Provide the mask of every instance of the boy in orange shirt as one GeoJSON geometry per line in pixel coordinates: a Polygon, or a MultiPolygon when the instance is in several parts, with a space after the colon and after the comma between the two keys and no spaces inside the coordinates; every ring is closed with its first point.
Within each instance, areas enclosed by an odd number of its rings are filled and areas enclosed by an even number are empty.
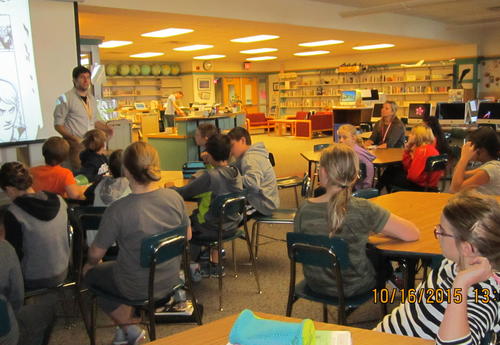
{"type": "Polygon", "coordinates": [[[42,148],[42,153],[45,159],[46,165],[34,167],[30,171],[34,179],[33,188],[36,191],[46,191],[58,194],[71,199],[84,199],[83,193],[86,188],[77,185],[72,172],[68,169],[59,165],[68,158],[69,152],[69,145],[67,141],[60,137],[50,137],[44,144],[42,148]]]}

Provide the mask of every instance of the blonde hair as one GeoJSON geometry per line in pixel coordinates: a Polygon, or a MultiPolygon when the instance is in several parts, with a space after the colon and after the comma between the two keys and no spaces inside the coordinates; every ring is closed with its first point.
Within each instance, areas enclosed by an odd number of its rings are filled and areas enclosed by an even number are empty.
{"type": "Polygon", "coordinates": [[[361,145],[363,141],[361,137],[359,136],[358,136],[356,127],[353,127],[355,126],[349,124],[345,124],[338,128],[337,133],[344,132],[348,133],[353,136],[354,136],[355,140],[358,145],[361,145]]]}
{"type": "Polygon", "coordinates": [[[104,146],[106,142],[107,137],[104,131],[103,131],[99,129],[94,129],[85,133],[83,138],[82,145],[87,149],[96,152],[102,149],[104,146]]]}
{"type": "Polygon", "coordinates": [[[411,134],[415,136],[415,146],[419,147],[420,146],[426,144],[433,144],[434,140],[434,136],[432,132],[431,128],[427,127],[423,125],[417,125],[411,130],[411,134]]]}
{"type": "Polygon", "coordinates": [[[323,150],[320,160],[320,166],[327,172],[327,181],[323,181],[325,187],[330,186],[336,186],[341,188],[337,193],[333,194],[328,203],[328,222],[330,230],[329,236],[332,238],[341,226],[347,213],[347,205],[351,196],[353,186],[357,180],[359,169],[359,161],[357,156],[352,148],[344,144],[335,143],[323,150]]]}
{"type": "Polygon", "coordinates": [[[123,157],[123,164],[128,171],[137,183],[141,184],[150,184],[148,183],[159,181],[161,178],[160,162],[157,150],[152,146],[143,142],[136,142],[129,145],[125,150],[123,157]]]}
{"type": "Polygon", "coordinates": [[[448,202],[443,211],[444,216],[453,228],[452,231],[456,239],[457,248],[460,254],[460,260],[459,265],[463,265],[463,258],[459,246],[461,242],[468,242],[484,257],[488,260],[495,271],[500,270],[500,206],[497,200],[478,193],[467,190],[453,196],[448,202]]]}

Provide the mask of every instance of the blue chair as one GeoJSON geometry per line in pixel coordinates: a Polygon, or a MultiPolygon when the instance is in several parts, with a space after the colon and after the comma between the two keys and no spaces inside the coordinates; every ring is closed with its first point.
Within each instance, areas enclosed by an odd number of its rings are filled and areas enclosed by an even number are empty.
{"type": "MultiPolygon", "coordinates": [[[[298,176],[285,176],[281,177],[276,178],[278,190],[290,188],[294,188],[294,193],[296,205],[297,209],[299,206],[299,202],[298,198],[297,187],[301,186],[303,182],[303,178],[302,178],[298,176]]],[[[270,151],[269,153],[269,160],[272,166],[274,167],[276,163],[275,160],[274,156],[270,151]]]]}
{"type": "Polygon", "coordinates": [[[193,238],[190,242],[200,245],[212,247],[217,247],[218,253],[218,263],[219,303],[219,310],[223,312],[223,284],[222,265],[222,247],[224,242],[232,241],[232,254],[235,273],[235,277],[237,277],[237,267],[234,240],[238,239],[242,239],[246,242],[251,262],[252,269],[254,274],[257,286],[257,293],[262,294],[258,274],[247,225],[246,204],[247,204],[246,191],[238,193],[233,193],[217,196],[214,201],[213,207],[216,215],[219,219],[219,223],[218,240],[210,242],[200,241],[193,238]],[[243,230],[239,229],[227,229],[223,226],[229,222],[236,223],[235,220],[243,219],[243,230]],[[224,232],[230,230],[235,230],[231,236],[225,237],[224,232]]]}
{"type": "Polygon", "coordinates": [[[192,289],[189,268],[189,256],[187,248],[186,225],[182,225],[177,228],[160,233],[143,239],[141,246],[140,257],[140,261],[141,267],[149,269],[148,289],[147,298],[136,300],[131,300],[115,295],[103,290],[96,286],[89,286],[89,290],[92,294],[92,303],[90,321],[90,331],[89,333],[91,344],[95,345],[96,316],[97,312],[96,303],[96,297],[100,297],[118,302],[118,303],[131,306],[146,312],[148,319],[148,330],[150,341],[156,340],[155,313],[155,308],[165,304],[176,291],[182,287],[191,295],[196,322],[201,326],[201,314],[192,289]],[[160,298],[155,298],[155,286],[156,266],[167,261],[182,255],[183,261],[185,283],[176,285],[170,292],[160,298]]]}
{"type": "Polygon", "coordinates": [[[0,337],[3,337],[9,334],[11,330],[10,317],[9,319],[8,305],[6,300],[2,298],[0,298],[0,337]]]}
{"type": "MultiPolygon", "coordinates": [[[[446,172],[447,167],[448,163],[448,155],[446,154],[441,154],[443,155],[439,155],[428,157],[426,163],[425,169],[424,171],[429,174],[433,172],[440,171],[446,172]]],[[[436,188],[432,187],[429,186],[429,181],[426,181],[425,188],[424,192],[425,191],[435,191],[439,192],[440,191],[436,188]]]]}
{"type": "Polygon", "coordinates": [[[354,192],[352,194],[353,197],[368,199],[375,198],[373,197],[377,197],[380,195],[380,191],[378,189],[374,188],[364,188],[366,189],[361,189],[354,192]]]}
{"type": "Polygon", "coordinates": [[[342,239],[335,237],[331,238],[324,236],[288,232],[287,237],[288,254],[290,261],[290,280],[288,300],[286,312],[286,316],[291,316],[293,304],[300,298],[320,303],[323,305],[323,321],[328,322],[327,306],[329,305],[337,307],[338,313],[338,324],[345,325],[348,314],[372,298],[373,294],[371,290],[359,295],[348,297],[345,296],[342,274],[342,270],[349,267],[348,246],[342,239]],[[306,281],[304,280],[296,284],[296,265],[297,263],[331,269],[335,276],[338,293],[336,297],[320,294],[311,290],[307,285],[306,281]]]}

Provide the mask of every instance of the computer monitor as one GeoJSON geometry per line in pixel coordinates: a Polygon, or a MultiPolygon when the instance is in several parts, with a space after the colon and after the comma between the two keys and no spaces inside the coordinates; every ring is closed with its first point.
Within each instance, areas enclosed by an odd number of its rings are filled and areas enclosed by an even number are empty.
{"type": "Polygon", "coordinates": [[[465,112],[466,104],[462,102],[457,102],[449,103],[443,102],[437,104],[436,111],[436,115],[438,118],[441,125],[463,125],[465,122],[465,112]]]}
{"type": "Polygon", "coordinates": [[[363,101],[375,101],[379,100],[379,93],[377,89],[362,89],[360,90],[361,96],[363,101]]]}
{"type": "Polygon", "coordinates": [[[477,124],[493,124],[500,125],[500,103],[490,102],[479,102],[477,124]]]}
{"type": "Polygon", "coordinates": [[[408,123],[411,124],[417,124],[422,123],[424,117],[429,117],[431,112],[431,104],[427,103],[410,103],[409,106],[408,119],[408,123]]]}
{"type": "Polygon", "coordinates": [[[340,101],[340,105],[343,106],[356,106],[357,100],[361,98],[361,94],[359,90],[342,90],[341,92],[340,101]]]}
{"type": "Polygon", "coordinates": [[[479,101],[477,100],[471,100],[466,103],[466,122],[469,123],[476,123],[478,115],[478,111],[479,101]]]}
{"type": "Polygon", "coordinates": [[[383,105],[383,103],[378,103],[374,104],[371,117],[371,122],[376,122],[380,120],[381,118],[381,112],[383,105]]]}

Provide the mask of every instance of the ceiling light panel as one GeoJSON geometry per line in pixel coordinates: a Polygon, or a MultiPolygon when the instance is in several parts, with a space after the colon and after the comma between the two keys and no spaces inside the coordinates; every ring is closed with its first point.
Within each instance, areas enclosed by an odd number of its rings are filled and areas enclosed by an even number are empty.
{"type": "Polygon", "coordinates": [[[278,58],[275,56],[259,56],[257,57],[251,57],[246,59],[246,60],[251,61],[258,61],[273,60],[278,58]]]}
{"type": "Polygon", "coordinates": [[[112,40],[108,41],[105,41],[98,45],[99,48],[113,48],[122,46],[129,45],[133,43],[132,41],[125,41],[112,40]]]}
{"type": "Polygon", "coordinates": [[[168,28],[166,29],[160,30],[141,34],[141,36],[145,37],[149,37],[160,38],[169,37],[183,34],[190,33],[194,31],[193,29],[172,28],[168,28]]]}
{"type": "Polygon", "coordinates": [[[312,51],[298,52],[293,54],[296,56],[309,56],[320,55],[329,54],[330,52],[331,51],[319,50],[317,51],[312,51]]]}
{"type": "Polygon", "coordinates": [[[213,55],[209,55],[199,56],[193,57],[193,59],[202,60],[209,60],[222,58],[226,57],[225,55],[215,54],[211,54],[213,55]]]}
{"type": "Polygon", "coordinates": [[[341,40],[322,40],[324,41],[318,41],[301,43],[297,44],[300,46],[307,47],[313,47],[330,45],[341,44],[345,42],[341,40]]]}
{"type": "Polygon", "coordinates": [[[377,49],[390,48],[396,46],[393,44],[389,44],[383,43],[385,44],[379,44],[360,46],[354,47],[351,49],[358,50],[368,50],[377,49]]]}
{"type": "Polygon", "coordinates": [[[211,48],[215,47],[212,45],[196,44],[194,45],[187,46],[181,47],[173,48],[173,50],[178,51],[193,51],[205,49],[211,48]]]}
{"type": "Polygon", "coordinates": [[[164,55],[164,53],[158,52],[143,52],[145,53],[141,53],[130,55],[130,57],[135,58],[148,58],[153,57],[160,56],[164,55]]]}
{"type": "Polygon", "coordinates": [[[256,48],[258,49],[253,49],[240,51],[240,53],[245,54],[256,54],[263,53],[274,52],[278,50],[279,49],[273,48],[256,48]]]}
{"type": "Polygon", "coordinates": [[[231,42],[242,43],[246,43],[262,41],[267,40],[276,39],[280,37],[276,35],[267,35],[263,34],[263,35],[250,36],[241,38],[232,39],[231,42]]]}

